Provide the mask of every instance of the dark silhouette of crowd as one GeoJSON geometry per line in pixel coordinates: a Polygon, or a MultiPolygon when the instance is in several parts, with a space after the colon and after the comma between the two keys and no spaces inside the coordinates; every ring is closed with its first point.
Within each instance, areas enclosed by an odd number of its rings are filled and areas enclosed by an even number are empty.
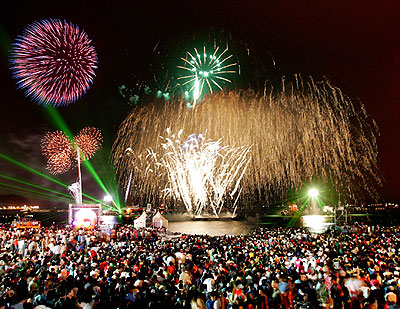
{"type": "Polygon", "coordinates": [[[19,230],[4,225],[0,230],[0,288],[2,308],[211,308],[215,309],[232,308],[397,308],[400,282],[400,261],[399,230],[396,226],[387,228],[358,225],[349,227],[345,230],[335,228],[320,234],[314,234],[304,229],[290,228],[260,228],[248,235],[211,237],[206,235],[169,235],[159,230],[136,230],[131,226],[119,226],[114,233],[108,234],[95,230],[89,231],[68,229],[44,228],[37,230],[19,230]]]}

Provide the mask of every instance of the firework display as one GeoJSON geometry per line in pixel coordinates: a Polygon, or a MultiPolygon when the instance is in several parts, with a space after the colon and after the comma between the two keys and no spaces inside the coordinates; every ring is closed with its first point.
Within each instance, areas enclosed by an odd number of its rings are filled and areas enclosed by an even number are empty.
{"type": "Polygon", "coordinates": [[[18,87],[24,89],[27,96],[44,105],[50,104],[55,106],[66,105],[76,101],[88,90],[94,79],[97,66],[97,55],[86,33],[70,22],[53,19],[34,22],[26,27],[22,35],[18,37],[11,50],[11,59],[13,75],[17,80],[18,87]]]}
{"type": "MultiPolygon", "coordinates": [[[[73,165],[73,159],[68,153],[64,152],[60,152],[60,153],[55,154],[49,158],[48,159],[46,168],[48,169],[50,174],[56,175],[57,174],[61,174],[65,173],[69,170],[70,170],[73,165]]],[[[76,160],[74,163],[76,164],[76,160]]]]}
{"type": "Polygon", "coordinates": [[[243,70],[242,66],[245,64],[244,72],[248,71],[246,64],[249,64],[248,47],[232,38],[231,34],[211,32],[213,33],[191,33],[190,37],[176,38],[172,41],[160,39],[155,45],[149,55],[151,62],[142,72],[136,72],[135,81],[128,84],[121,84],[118,88],[119,94],[128,101],[129,105],[137,105],[149,96],[167,101],[175,97],[181,96],[185,98],[188,108],[193,108],[197,102],[201,101],[202,96],[224,89],[230,89],[236,86],[239,76],[243,70]],[[231,48],[235,50],[235,54],[231,54],[231,48]]]}
{"type": "Polygon", "coordinates": [[[103,140],[101,132],[99,129],[91,127],[87,127],[82,129],[79,133],[74,139],[74,144],[76,149],[78,149],[81,155],[80,160],[89,160],[95,153],[97,151],[101,148],[102,140],[103,140]]]}
{"type": "Polygon", "coordinates": [[[294,83],[283,81],[281,90],[267,90],[260,95],[250,91],[224,93],[220,92],[204,98],[204,104],[199,105],[194,109],[187,109],[185,101],[176,99],[168,102],[158,102],[135,108],[122,124],[113,147],[114,162],[123,188],[129,182],[134,189],[131,194],[148,202],[164,200],[162,189],[170,188],[171,184],[166,167],[167,162],[158,166],[156,171],[149,163],[149,157],[165,153],[163,144],[160,140],[160,136],[164,136],[167,128],[176,136],[181,129],[188,135],[198,132],[207,132],[207,137],[213,141],[223,140],[224,144],[233,147],[251,146],[250,161],[240,182],[241,200],[254,198],[262,193],[268,198],[270,192],[281,192],[287,188],[299,188],[305,180],[310,180],[316,177],[322,181],[330,183],[344,194],[350,196],[363,188],[374,196],[374,185],[381,182],[377,170],[377,151],[374,124],[370,123],[364,108],[356,109],[350,99],[343,95],[341,91],[326,81],[317,84],[311,79],[307,82],[297,77],[294,83]]]}
{"type": "Polygon", "coordinates": [[[90,127],[86,127],[80,131],[78,135],[75,137],[73,142],[61,131],[47,132],[41,142],[42,153],[47,159],[47,168],[51,174],[60,174],[64,173],[84,160],[89,160],[94,154],[97,151],[101,148],[102,138],[101,131],[98,129],[90,127]],[[79,152],[79,161],[78,158],[78,150],[79,152]]]}
{"type": "MultiPolygon", "coordinates": [[[[166,133],[170,135],[161,138],[162,153],[158,153],[150,152],[149,161],[148,165],[151,166],[153,171],[162,173],[167,171],[168,183],[164,190],[165,195],[177,200],[183,201],[187,211],[191,212],[196,215],[199,215],[206,211],[212,212],[215,216],[219,216],[224,206],[224,202],[240,194],[238,188],[250,159],[250,147],[238,147],[222,146],[221,140],[215,141],[207,140],[203,134],[191,134],[184,143],[180,142],[184,131],[180,130],[177,135],[173,134],[167,128],[166,133]],[[150,161],[155,159],[154,164],[150,161]]],[[[229,210],[234,213],[234,205],[229,210]]]]}
{"type": "Polygon", "coordinates": [[[192,96],[195,102],[201,95],[205,86],[208,88],[209,93],[213,93],[213,89],[216,88],[222,90],[221,83],[230,83],[229,74],[236,73],[236,70],[232,70],[238,63],[230,63],[232,56],[228,54],[228,48],[219,53],[219,47],[216,47],[212,53],[207,53],[205,45],[201,54],[195,47],[193,52],[187,52],[186,57],[180,59],[185,63],[177,67],[185,71],[184,75],[177,79],[182,81],[182,87],[188,85],[188,90],[185,94],[187,98],[192,91],[192,96]]]}
{"type": "Polygon", "coordinates": [[[51,174],[61,174],[66,172],[76,163],[74,150],[71,142],[67,136],[61,131],[57,131],[53,132],[47,132],[41,142],[42,153],[47,159],[47,168],[51,174]]]}

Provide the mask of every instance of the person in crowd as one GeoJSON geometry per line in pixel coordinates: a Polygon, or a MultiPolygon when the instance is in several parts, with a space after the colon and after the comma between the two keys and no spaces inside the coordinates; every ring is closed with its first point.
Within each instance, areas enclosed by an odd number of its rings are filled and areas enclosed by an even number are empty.
{"type": "Polygon", "coordinates": [[[0,229],[0,308],[198,308],[226,309],[243,308],[250,309],[291,308],[397,308],[400,289],[400,235],[398,227],[378,227],[373,229],[369,226],[357,225],[347,227],[345,232],[338,229],[332,229],[320,234],[315,234],[304,229],[292,228],[260,228],[245,236],[169,235],[156,229],[135,230],[131,225],[122,225],[117,227],[112,237],[99,231],[67,228],[42,228],[36,231],[26,230],[22,231],[4,224],[0,229]]]}

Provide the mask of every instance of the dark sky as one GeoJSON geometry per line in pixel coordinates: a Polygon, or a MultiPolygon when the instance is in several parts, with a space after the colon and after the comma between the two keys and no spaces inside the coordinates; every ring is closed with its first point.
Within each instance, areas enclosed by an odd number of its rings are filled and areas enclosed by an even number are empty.
{"type": "MultiPolygon", "coordinates": [[[[380,191],[384,200],[400,200],[400,174],[398,125],[400,121],[399,87],[400,47],[400,1],[392,1],[221,1],[111,1],[106,6],[97,1],[5,1],[0,2],[0,67],[1,107],[0,122],[0,151],[46,174],[45,161],[41,156],[39,142],[45,131],[56,129],[41,107],[23,96],[23,92],[17,89],[10,73],[7,52],[11,44],[28,24],[36,20],[53,18],[66,19],[84,29],[92,40],[99,57],[99,66],[93,87],[76,103],[58,110],[75,133],[87,125],[97,126],[103,131],[106,148],[98,156],[97,163],[106,157],[118,126],[131,108],[118,92],[118,86],[122,84],[131,85],[138,76],[145,75],[150,63],[154,62],[153,48],[159,41],[163,47],[177,43],[192,33],[231,33],[236,41],[251,47],[251,52],[270,65],[274,59],[277,74],[291,75],[297,73],[319,80],[326,77],[354,101],[360,100],[366,107],[368,113],[378,123],[380,134],[378,138],[379,166],[386,183],[380,191]]],[[[50,184],[41,178],[25,172],[18,167],[3,160],[0,164],[1,175],[10,175],[46,186],[50,184]]],[[[57,178],[70,183],[76,177],[74,170],[57,178]]],[[[92,182],[88,179],[87,189],[98,195],[92,182]]],[[[8,193],[1,185],[4,181],[0,179],[0,194],[8,193]]]]}

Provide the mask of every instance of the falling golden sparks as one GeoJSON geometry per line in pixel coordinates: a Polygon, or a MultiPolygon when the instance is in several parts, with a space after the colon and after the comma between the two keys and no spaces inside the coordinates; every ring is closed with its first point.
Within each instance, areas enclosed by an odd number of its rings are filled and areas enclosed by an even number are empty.
{"type": "Polygon", "coordinates": [[[184,100],[158,101],[143,107],[135,107],[122,124],[113,147],[114,161],[121,185],[125,187],[129,184],[135,197],[148,202],[155,202],[163,200],[163,190],[168,187],[168,176],[149,167],[148,162],[149,149],[156,154],[162,153],[163,146],[159,136],[164,136],[167,128],[175,135],[182,129],[188,136],[193,133],[207,132],[207,138],[216,141],[222,139],[225,145],[236,147],[251,145],[251,159],[240,183],[241,199],[254,200],[263,193],[267,199],[270,191],[276,193],[292,187],[299,188],[305,180],[310,180],[316,177],[325,182],[330,183],[348,197],[353,197],[360,190],[365,190],[372,196],[376,195],[375,185],[380,183],[377,166],[377,146],[375,137],[376,129],[363,108],[356,109],[350,99],[327,81],[316,83],[311,79],[307,82],[297,77],[294,83],[283,81],[281,89],[265,90],[263,94],[258,94],[253,91],[220,92],[203,99],[204,103],[193,109],[187,109],[184,100]]]}

